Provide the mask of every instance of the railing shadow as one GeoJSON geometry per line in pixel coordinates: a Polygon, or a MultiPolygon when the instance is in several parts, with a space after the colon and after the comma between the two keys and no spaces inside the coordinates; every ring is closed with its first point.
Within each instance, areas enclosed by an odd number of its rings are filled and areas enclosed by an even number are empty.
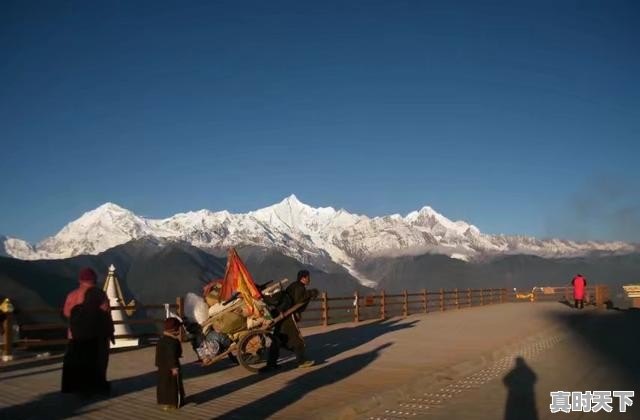
{"type": "MultiPolygon", "coordinates": [[[[31,401],[0,409],[0,419],[38,418],[57,419],[62,419],[74,416],[86,414],[92,410],[87,407],[104,399],[110,399],[156,386],[157,376],[155,369],[141,374],[111,381],[111,394],[107,397],[81,397],[76,395],[64,394],[58,391],[47,393],[31,401]]],[[[211,374],[213,370],[209,368],[202,368],[197,361],[183,365],[183,372],[185,379],[211,374]]],[[[223,360],[216,370],[227,368],[231,364],[223,360]]]]}
{"type": "Polygon", "coordinates": [[[328,364],[321,368],[312,370],[291,380],[282,388],[223,414],[220,418],[229,419],[258,419],[267,418],[301,399],[315,390],[342,380],[363,369],[379,357],[381,351],[391,346],[393,343],[385,343],[365,353],[355,355],[331,364],[328,364]]]}
{"type": "MultiPolygon", "coordinates": [[[[418,321],[407,322],[403,320],[388,320],[375,322],[368,324],[355,326],[347,329],[347,327],[315,334],[305,339],[308,356],[316,360],[317,364],[326,364],[329,369],[337,364],[326,362],[330,358],[344,352],[358,347],[382,335],[406,328],[412,328],[418,321]]],[[[231,393],[269,378],[273,374],[259,374],[245,377],[201,392],[187,397],[185,401],[202,404],[215,399],[223,397],[231,393]]],[[[282,366],[282,370],[294,365],[291,362],[282,366]]]]}
{"type": "Polygon", "coordinates": [[[16,360],[10,364],[4,366],[0,365],[0,373],[6,373],[14,371],[21,370],[46,366],[62,362],[62,358],[63,354],[60,352],[56,354],[49,357],[43,358],[36,358],[20,360],[16,360]]]}
{"type": "Polygon", "coordinates": [[[328,359],[340,353],[360,346],[376,338],[385,334],[408,328],[413,328],[420,320],[391,319],[393,320],[382,320],[352,327],[344,327],[314,335],[305,338],[305,343],[310,352],[310,357],[316,360],[316,364],[325,363],[328,359]]]}

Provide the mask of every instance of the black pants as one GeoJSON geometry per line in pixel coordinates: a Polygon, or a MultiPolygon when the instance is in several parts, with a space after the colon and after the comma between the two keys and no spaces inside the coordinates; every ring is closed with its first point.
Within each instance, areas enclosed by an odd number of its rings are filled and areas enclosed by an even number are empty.
{"type": "Polygon", "coordinates": [[[575,302],[575,308],[583,309],[584,307],[584,300],[582,299],[576,299],[575,302]]]}
{"type": "Polygon", "coordinates": [[[266,363],[270,366],[275,366],[279,357],[280,346],[294,352],[296,359],[299,364],[306,361],[305,352],[305,345],[295,322],[291,316],[289,316],[276,326],[274,332],[274,338],[269,349],[268,362],[266,363]]]}

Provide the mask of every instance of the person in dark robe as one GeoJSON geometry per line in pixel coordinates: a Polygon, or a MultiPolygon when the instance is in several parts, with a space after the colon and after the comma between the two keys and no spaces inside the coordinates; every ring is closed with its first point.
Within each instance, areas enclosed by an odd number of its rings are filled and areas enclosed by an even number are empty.
{"type": "Polygon", "coordinates": [[[305,343],[296,322],[301,320],[301,315],[310,301],[318,296],[318,289],[306,289],[310,282],[310,274],[308,270],[300,270],[297,275],[297,281],[288,286],[285,292],[288,296],[292,306],[301,303],[305,304],[291,315],[285,318],[275,326],[274,335],[269,351],[267,364],[261,371],[268,371],[278,368],[277,361],[279,357],[279,349],[281,346],[294,352],[296,359],[299,368],[306,368],[314,365],[314,361],[306,359],[305,350],[305,343]]]}
{"type": "Polygon", "coordinates": [[[179,360],[182,356],[182,348],[180,340],[180,334],[181,322],[176,318],[170,317],[165,320],[164,325],[164,331],[156,346],[156,355],[155,364],[158,369],[157,396],[157,402],[163,410],[168,410],[180,408],[183,404],[185,395],[179,360]]]}
{"type": "Polygon", "coordinates": [[[109,312],[103,310],[102,306],[105,298],[104,292],[95,286],[86,290],[82,303],[73,307],[70,312],[69,327],[71,335],[63,361],[62,384],[62,392],[88,394],[101,393],[108,394],[110,390],[110,385],[106,378],[109,354],[109,340],[114,341],[114,326],[109,312]]]}

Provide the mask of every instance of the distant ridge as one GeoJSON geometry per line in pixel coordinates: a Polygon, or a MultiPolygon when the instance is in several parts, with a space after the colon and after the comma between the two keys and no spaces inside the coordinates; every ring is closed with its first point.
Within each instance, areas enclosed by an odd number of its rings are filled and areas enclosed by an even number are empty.
{"type": "Polygon", "coordinates": [[[142,217],[113,203],[106,203],[84,214],[64,227],[55,235],[33,245],[16,238],[0,237],[0,254],[26,260],[53,259],[67,258],[79,255],[94,255],[130,241],[145,238],[188,243],[207,252],[221,252],[231,246],[253,246],[276,250],[301,262],[322,268],[337,264],[343,267],[363,284],[373,286],[377,282],[356,268],[363,262],[373,258],[433,253],[468,261],[501,255],[520,254],[534,255],[549,258],[584,256],[593,253],[626,254],[640,251],[639,245],[622,242],[580,242],[556,239],[544,240],[523,236],[490,235],[481,233],[478,228],[464,221],[452,221],[428,206],[403,216],[397,214],[373,218],[327,207],[315,208],[301,202],[294,194],[269,207],[241,214],[233,214],[225,210],[215,212],[204,210],[177,214],[165,219],[151,219],[142,217]]]}

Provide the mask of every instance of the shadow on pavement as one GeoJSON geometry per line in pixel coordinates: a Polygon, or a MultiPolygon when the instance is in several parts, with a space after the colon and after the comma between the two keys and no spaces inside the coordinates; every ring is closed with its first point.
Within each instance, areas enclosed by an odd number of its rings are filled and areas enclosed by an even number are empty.
{"type": "Polygon", "coordinates": [[[294,378],[282,388],[224,414],[221,418],[228,419],[258,419],[267,418],[304,397],[317,389],[340,381],[363,369],[379,357],[381,351],[391,346],[391,343],[385,343],[370,351],[352,356],[334,363],[326,365],[319,369],[312,370],[305,374],[294,378]]]}
{"type": "MultiPolygon", "coordinates": [[[[349,350],[356,348],[384,334],[407,328],[412,328],[418,321],[407,322],[403,320],[390,320],[386,321],[380,321],[358,326],[341,328],[320,333],[305,338],[308,356],[319,364],[326,363],[328,371],[338,374],[334,367],[339,363],[343,365],[344,361],[333,363],[327,363],[327,359],[349,350]]],[[[187,403],[202,404],[215,399],[224,397],[229,394],[267,379],[278,372],[267,374],[259,374],[247,376],[195,394],[186,398],[187,403]]],[[[295,363],[287,363],[280,368],[285,369],[291,366],[295,366],[295,363]]],[[[362,358],[355,358],[354,361],[362,362],[362,358]]],[[[313,372],[324,370],[315,368],[313,372]]],[[[284,407],[279,407],[277,411],[284,407]]]]}
{"type": "MultiPolygon", "coordinates": [[[[0,419],[62,419],[78,415],[82,415],[96,410],[89,408],[89,406],[98,402],[156,386],[156,371],[152,370],[138,375],[111,381],[111,394],[107,397],[82,397],[70,394],[64,394],[58,391],[47,393],[31,401],[0,409],[0,419]]],[[[200,376],[210,374],[211,370],[202,368],[196,362],[183,365],[184,378],[200,376]]],[[[152,367],[153,361],[152,359],[148,367],[152,367]]]]}
{"type": "Polygon", "coordinates": [[[508,391],[504,419],[507,420],[538,420],[538,415],[536,406],[535,385],[537,380],[537,376],[533,370],[528,366],[522,357],[515,358],[515,367],[503,377],[503,382],[508,391]]]}
{"type": "Polygon", "coordinates": [[[583,341],[577,345],[586,344],[592,350],[607,360],[608,364],[620,378],[620,386],[630,386],[634,389],[640,389],[640,335],[637,330],[640,325],[640,311],[631,309],[629,310],[601,311],[578,311],[557,315],[560,321],[565,325],[583,341]]]}
{"type": "MultiPolygon", "coordinates": [[[[89,406],[103,400],[128,394],[156,386],[156,372],[153,368],[153,360],[150,360],[148,366],[143,367],[149,370],[144,373],[111,381],[112,392],[109,397],[99,398],[80,398],[74,395],[63,394],[57,391],[44,394],[31,401],[0,409],[0,419],[36,418],[61,419],[89,413],[94,410],[89,406]]],[[[413,327],[418,321],[388,320],[347,328],[341,328],[324,332],[308,337],[306,341],[309,356],[323,362],[340,353],[357,347],[381,335],[402,329],[413,327]]],[[[386,344],[370,352],[354,356],[336,363],[328,364],[326,368],[317,368],[299,378],[310,378],[317,383],[303,386],[304,393],[329,383],[336,378],[349,376],[377,358],[380,350],[391,344],[386,344]]],[[[186,402],[203,403],[221,397],[250,385],[269,378],[272,375],[254,374],[213,388],[191,396],[187,395],[186,402]]],[[[210,374],[217,371],[228,368],[231,364],[225,360],[211,367],[203,368],[196,361],[183,366],[184,379],[187,379],[210,374]]],[[[284,407],[275,401],[271,406],[274,412],[284,407]]],[[[46,365],[52,361],[42,361],[38,366],[46,365]]],[[[237,413],[246,413],[240,407],[237,413]]],[[[291,401],[290,396],[281,401],[291,401]]],[[[246,406],[256,407],[252,402],[246,406]]]]}

